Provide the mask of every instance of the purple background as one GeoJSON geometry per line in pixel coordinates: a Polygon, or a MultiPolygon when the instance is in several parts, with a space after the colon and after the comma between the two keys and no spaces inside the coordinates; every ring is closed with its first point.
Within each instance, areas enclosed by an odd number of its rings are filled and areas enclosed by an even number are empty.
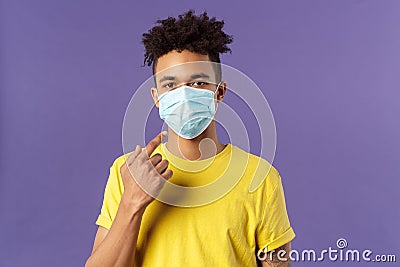
{"type": "MultiPolygon", "coordinates": [[[[96,228],[95,221],[99,212],[109,168],[113,160],[122,153],[121,135],[124,112],[133,92],[152,73],[150,68],[141,67],[144,51],[140,42],[141,34],[153,26],[156,19],[179,14],[190,8],[200,11],[207,10],[210,15],[226,21],[225,30],[234,36],[233,53],[222,57],[223,62],[244,72],[259,85],[267,97],[275,116],[278,142],[274,164],[282,175],[289,215],[297,236],[293,242],[293,248],[323,250],[335,246],[337,238],[346,237],[350,249],[371,249],[376,253],[400,255],[399,207],[400,147],[399,103],[400,95],[400,1],[253,1],[156,1],[115,1],[10,1],[1,1],[0,12],[0,209],[0,266],[82,266],[90,253],[96,228]]],[[[360,264],[326,263],[297,263],[296,266],[351,266],[360,264]]],[[[375,264],[379,266],[395,266],[395,264],[375,264]]]]}

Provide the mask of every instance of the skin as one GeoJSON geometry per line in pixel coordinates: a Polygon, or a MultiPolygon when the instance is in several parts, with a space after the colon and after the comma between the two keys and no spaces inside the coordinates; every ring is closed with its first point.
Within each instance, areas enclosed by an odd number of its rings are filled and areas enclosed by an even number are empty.
{"type": "MultiPolygon", "coordinates": [[[[213,120],[205,131],[194,139],[185,139],[176,134],[176,133],[168,127],[168,141],[166,145],[168,150],[172,153],[180,157],[190,160],[197,160],[211,157],[222,151],[227,146],[223,144],[218,140],[216,132],[216,122],[213,120]]],[[[164,71],[167,69],[180,64],[196,61],[210,61],[208,55],[204,55],[188,51],[189,50],[183,50],[182,52],[172,51],[159,58],[155,69],[156,73],[164,71]]],[[[215,99],[219,102],[221,102],[225,96],[227,83],[224,80],[219,87],[215,95],[215,99]]],[[[155,88],[151,88],[151,93],[157,109],[159,107],[157,89],[155,88]]],[[[156,85],[160,87],[160,84],[156,85]]]]}
{"type": "Polygon", "coordinates": [[[290,258],[288,256],[290,252],[291,248],[291,242],[289,242],[276,249],[272,252],[267,252],[266,258],[265,260],[261,262],[263,267],[291,267],[292,265],[290,258]],[[279,258],[278,256],[278,251],[283,250],[287,253],[283,254],[279,254],[279,258]]]}
{"type": "Polygon", "coordinates": [[[138,235],[143,214],[146,208],[154,199],[140,188],[131,175],[152,187],[155,195],[160,192],[165,183],[172,175],[172,171],[167,169],[168,165],[167,161],[162,159],[159,154],[155,154],[149,159],[148,157],[161,142],[163,137],[159,134],[143,149],[139,146],[131,153],[120,169],[124,190],[117,213],[110,230],[103,227],[99,226],[95,239],[91,256],[87,260],[85,266],[133,266],[138,235]]]}
{"type": "MultiPolygon", "coordinates": [[[[154,199],[140,188],[134,179],[138,179],[153,188],[153,194],[158,195],[165,183],[172,175],[172,171],[168,169],[168,161],[162,158],[160,154],[156,154],[149,158],[155,149],[162,141],[165,136],[159,134],[142,149],[139,145],[130,155],[120,170],[124,188],[120,204],[116,216],[110,230],[99,225],[95,238],[91,255],[87,260],[85,266],[133,266],[136,250],[136,245],[143,214],[147,207],[154,199]]],[[[216,124],[214,119],[205,131],[196,138],[188,140],[179,136],[169,128],[167,147],[170,152],[185,159],[194,160],[208,158],[221,152],[226,146],[219,141],[216,132],[216,124]]],[[[182,52],[172,51],[159,58],[155,69],[156,73],[178,64],[196,61],[210,61],[208,56],[184,50],[182,52]]],[[[268,257],[266,261],[261,262],[263,266],[291,266],[289,262],[280,263],[277,259],[268,257]]],[[[226,82],[222,81],[214,97],[219,102],[223,101],[226,91],[226,82]]],[[[151,94],[158,109],[158,97],[156,88],[151,88],[151,94]]],[[[290,250],[290,243],[284,245],[281,249],[290,250]]]]}

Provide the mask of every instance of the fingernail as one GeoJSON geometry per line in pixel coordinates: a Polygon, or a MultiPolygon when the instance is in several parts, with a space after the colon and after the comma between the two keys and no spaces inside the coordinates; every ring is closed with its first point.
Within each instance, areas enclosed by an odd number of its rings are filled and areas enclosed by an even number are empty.
{"type": "Polygon", "coordinates": [[[161,132],[161,133],[163,137],[167,137],[168,133],[167,131],[165,131],[161,132]]]}

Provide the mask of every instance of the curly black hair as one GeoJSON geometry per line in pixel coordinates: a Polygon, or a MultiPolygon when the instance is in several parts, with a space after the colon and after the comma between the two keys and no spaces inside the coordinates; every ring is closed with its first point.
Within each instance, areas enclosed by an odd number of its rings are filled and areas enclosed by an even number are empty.
{"type": "MultiPolygon", "coordinates": [[[[173,50],[180,52],[184,49],[197,53],[209,56],[210,61],[220,63],[219,53],[233,52],[227,45],[233,42],[233,35],[228,35],[222,31],[224,20],[217,21],[215,17],[210,19],[205,11],[198,16],[194,16],[195,11],[191,9],[178,16],[178,19],[172,17],[162,20],[156,20],[160,25],[155,26],[146,33],[143,34],[142,42],[145,48],[144,61],[144,65],[152,65],[153,75],[155,72],[155,66],[159,57],[173,50]]],[[[221,71],[218,63],[219,69],[216,74],[218,80],[221,76],[221,71]]]]}

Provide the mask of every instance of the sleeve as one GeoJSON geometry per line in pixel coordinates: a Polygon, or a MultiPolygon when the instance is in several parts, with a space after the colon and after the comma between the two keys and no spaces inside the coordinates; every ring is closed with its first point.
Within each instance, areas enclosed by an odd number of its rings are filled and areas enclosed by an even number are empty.
{"type": "Polygon", "coordinates": [[[113,221],[115,217],[122,197],[123,189],[123,185],[120,173],[120,164],[118,164],[121,158],[116,159],[110,168],[109,175],[104,192],[103,202],[100,213],[95,223],[97,225],[105,227],[106,229],[110,229],[113,221]]]}
{"type": "Polygon", "coordinates": [[[274,188],[266,198],[266,202],[261,219],[261,222],[258,226],[256,232],[256,240],[258,247],[266,252],[278,248],[292,240],[296,236],[292,227],[291,227],[286,208],[284,192],[280,175],[278,172],[276,183],[274,188]]]}

